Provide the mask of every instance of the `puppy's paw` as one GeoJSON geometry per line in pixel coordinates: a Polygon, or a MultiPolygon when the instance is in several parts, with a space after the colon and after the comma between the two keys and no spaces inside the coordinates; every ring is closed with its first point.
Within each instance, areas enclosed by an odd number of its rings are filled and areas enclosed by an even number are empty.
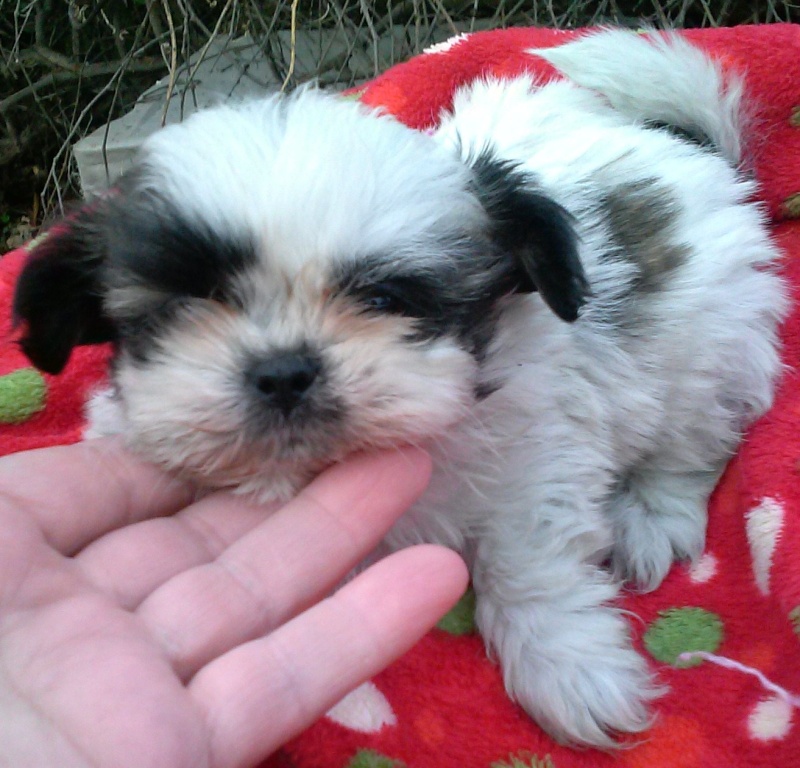
{"type": "Polygon", "coordinates": [[[645,731],[653,723],[649,703],[665,691],[655,685],[645,661],[629,644],[627,623],[618,611],[603,607],[576,613],[551,613],[549,627],[538,626],[539,607],[528,604],[528,616],[522,613],[523,606],[503,610],[505,626],[486,627],[500,659],[508,692],[553,738],[564,744],[612,749],[618,746],[614,736],[645,731]]]}
{"type": "Polygon", "coordinates": [[[631,582],[642,591],[653,591],[663,582],[674,560],[696,560],[702,552],[705,540],[706,515],[705,513],[707,490],[692,493],[692,475],[684,475],[686,483],[680,493],[669,487],[662,489],[649,486],[632,486],[612,498],[610,509],[614,523],[614,543],[611,558],[613,574],[622,580],[631,582]]]}
{"type": "Polygon", "coordinates": [[[704,530],[687,530],[686,521],[644,511],[615,525],[615,541],[611,561],[613,574],[621,580],[631,582],[639,589],[646,592],[654,590],[662,583],[674,561],[686,559],[694,560],[701,554],[704,541],[704,530]]]}
{"type": "Polygon", "coordinates": [[[631,649],[620,649],[611,654],[599,655],[589,649],[581,660],[574,658],[555,664],[534,662],[514,671],[512,695],[545,731],[563,744],[611,749],[618,746],[613,735],[641,732],[649,728],[653,720],[648,703],[662,692],[654,686],[643,659],[631,649]]]}

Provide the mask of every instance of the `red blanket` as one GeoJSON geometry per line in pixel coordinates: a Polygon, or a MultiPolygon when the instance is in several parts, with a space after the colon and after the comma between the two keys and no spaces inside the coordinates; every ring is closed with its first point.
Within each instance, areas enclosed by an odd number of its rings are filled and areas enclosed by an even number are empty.
{"type": "MultiPolygon", "coordinates": [[[[469,598],[410,653],[358,691],[268,763],[301,768],[473,768],[563,768],[621,766],[628,768],[785,768],[800,764],[800,442],[800,309],[783,327],[785,371],[773,410],[754,427],[711,498],[707,550],[695,566],[676,565],[660,589],[649,595],[627,594],[624,599],[637,645],[671,691],[657,703],[658,720],[642,742],[614,755],[558,747],[506,697],[497,667],[487,658],[481,640],[473,633],[469,598]],[[683,663],[677,657],[687,650],[713,655],[683,663]]],[[[785,257],[785,273],[800,294],[800,221],[800,172],[800,26],[776,25],[686,32],[688,38],[712,52],[725,66],[743,72],[755,111],[757,129],[748,150],[785,257]]],[[[0,259],[0,453],[78,440],[82,427],[81,406],[87,391],[103,378],[108,349],[79,349],[62,375],[54,379],[34,372],[14,344],[8,318],[11,290],[26,253],[18,251],[0,259]]],[[[526,48],[559,44],[574,34],[535,28],[471,34],[390,70],[357,93],[365,103],[382,106],[416,129],[431,127],[458,85],[486,73],[509,76],[527,69],[549,78],[548,66],[524,54],[526,48]]]]}

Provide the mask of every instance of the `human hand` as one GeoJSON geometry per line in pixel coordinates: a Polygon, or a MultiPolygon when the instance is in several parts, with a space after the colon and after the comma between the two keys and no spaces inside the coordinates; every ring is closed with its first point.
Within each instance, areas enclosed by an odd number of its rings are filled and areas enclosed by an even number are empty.
{"type": "Polygon", "coordinates": [[[114,439],[12,455],[0,460],[0,766],[78,768],[217,768],[254,765],[315,720],[346,693],[403,653],[455,602],[466,586],[466,569],[456,554],[431,545],[409,549],[382,560],[328,598],[331,589],[375,544],[428,483],[430,460],[417,449],[356,458],[323,474],[289,504],[272,512],[222,492],[192,503],[194,489],[131,457],[114,439]]]}

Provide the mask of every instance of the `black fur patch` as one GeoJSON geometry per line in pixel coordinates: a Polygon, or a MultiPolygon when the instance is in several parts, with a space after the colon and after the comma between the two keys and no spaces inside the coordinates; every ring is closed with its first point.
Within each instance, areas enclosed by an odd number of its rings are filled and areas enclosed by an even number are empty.
{"type": "Polygon", "coordinates": [[[589,295],[589,288],[578,253],[578,238],[573,226],[570,214],[556,202],[538,190],[534,179],[512,162],[497,159],[490,150],[485,150],[471,163],[475,176],[476,192],[492,222],[494,240],[516,260],[516,288],[521,291],[539,291],[543,299],[561,319],[571,322],[577,319],[579,311],[589,295]]]}
{"type": "Polygon", "coordinates": [[[458,300],[452,290],[453,286],[446,286],[440,276],[432,270],[423,273],[399,272],[395,274],[388,274],[379,267],[387,263],[382,259],[376,259],[375,269],[369,261],[348,265],[342,272],[338,281],[344,292],[359,303],[364,312],[379,314],[394,314],[414,319],[420,338],[441,336],[452,331],[457,322],[456,316],[458,300]]]}
{"type": "Polygon", "coordinates": [[[718,148],[709,136],[699,128],[692,126],[680,126],[661,121],[650,120],[646,122],[645,126],[654,130],[659,130],[664,131],[679,139],[699,146],[711,150],[717,150],[718,148]]]}
{"type": "Polygon", "coordinates": [[[503,383],[494,379],[493,381],[483,382],[477,384],[474,389],[474,396],[477,401],[482,401],[501,389],[503,388],[503,383]]]}
{"type": "Polygon", "coordinates": [[[123,199],[112,206],[107,218],[106,233],[108,259],[107,263],[108,277],[116,285],[132,282],[178,298],[209,298],[235,302],[235,297],[230,288],[233,278],[256,261],[255,249],[250,241],[215,231],[202,221],[189,219],[160,199],[145,198],[129,207],[123,199]]]}
{"type": "Polygon", "coordinates": [[[14,323],[25,325],[19,345],[34,365],[48,373],[57,374],[64,368],[74,347],[78,345],[101,343],[114,340],[117,336],[114,324],[103,312],[101,277],[103,258],[94,224],[97,214],[95,209],[85,208],[50,231],[43,242],[32,253],[17,282],[13,306],[14,323]]]}
{"type": "Polygon", "coordinates": [[[124,319],[117,321],[118,337],[130,359],[139,363],[146,363],[151,357],[154,351],[159,349],[164,330],[172,326],[174,319],[189,300],[175,297],[139,313],[127,315],[124,319]]]}
{"type": "Polygon", "coordinates": [[[488,241],[478,248],[475,239],[441,242],[442,258],[414,268],[384,256],[367,257],[340,265],[336,279],[340,291],[359,304],[363,312],[379,314],[394,314],[414,319],[414,331],[409,338],[410,343],[449,335],[456,338],[463,347],[480,360],[491,337],[498,313],[495,304],[500,297],[509,293],[512,288],[507,267],[502,264],[488,241]]]}
{"type": "Polygon", "coordinates": [[[100,201],[89,204],[53,229],[46,240],[35,250],[20,277],[15,294],[14,313],[17,322],[25,325],[20,344],[35,366],[53,374],[62,371],[74,346],[111,341],[123,341],[134,357],[142,359],[155,340],[159,328],[168,323],[183,301],[198,298],[236,302],[232,279],[256,260],[255,249],[249,241],[218,233],[199,221],[192,221],[155,194],[137,191],[135,174],[123,180],[118,190],[100,201]],[[144,306],[141,312],[111,318],[102,301],[111,288],[146,288],[165,296],[162,304],[144,306]]]}
{"type": "Polygon", "coordinates": [[[156,304],[145,302],[140,313],[126,310],[123,317],[116,317],[120,338],[126,351],[134,361],[145,362],[153,351],[158,349],[161,330],[170,326],[174,318],[187,303],[194,299],[211,299],[238,306],[238,298],[233,286],[235,278],[256,261],[255,247],[248,240],[217,232],[202,221],[193,221],[163,201],[154,198],[144,197],[131,204],[122,199],[114,205],[108,217],[105,235],[108,253],[105,270],[105,283],[116,288],[145,288],[163,295],[163,301],[156,304]]]}

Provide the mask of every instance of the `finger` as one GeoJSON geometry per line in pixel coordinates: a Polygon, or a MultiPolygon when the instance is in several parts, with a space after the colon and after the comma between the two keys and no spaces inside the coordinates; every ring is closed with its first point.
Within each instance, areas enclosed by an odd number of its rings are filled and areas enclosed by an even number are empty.
{"type": "Polygon", "coordinates": [[[390,453],[356,457],[329,470],[312,483],[298,497],[221,554],[215,561],[177,575],[142,602],[137,612],[166,652],[178,674],[185,680],[207,662],[239,644],[275,628],[331,590],[377,544],[393,523],[421,493],[429,479],[430,461],[428,455],[414,448],[390,453]]]}
{"type": "Polygon", "coordinates": [[[220,492],[187,507],[171,517],[147,520],[106,534],[86,547],[74,558],[88,580],[111,597],[122,608],[133,610],[157,588],[179,573],[210,562],[234,542],[252,530],[274,512],[275,506],[251,504],[229,493],[220,492]]]}
{"type": "Polygon", "coordinates": [[[253,766],[313,722],[352,689],[378,672],[411,647],[451,607],[466,588],[467,574],[462,560],[451,551],[431,546],[421,546],[402,551],[377,564],[332,596],[268,636],[238,647],[199,670],[188,689],[205,715],[209,733],[212,768],[253,766]]]}
{"type": "Polygon", "coordinates": [[[130,523],[153,517],[171,514],[191,502],[195,490],[187,483],[178,481],[157,468],[136,458],[126,450],[117,438],[104,438],[66,446],[42,449],[10,455],[0,460],[0,492],[24,508],[35,518],[48,541],[63,554],[72,554],[102,534],[130,523]]]}

